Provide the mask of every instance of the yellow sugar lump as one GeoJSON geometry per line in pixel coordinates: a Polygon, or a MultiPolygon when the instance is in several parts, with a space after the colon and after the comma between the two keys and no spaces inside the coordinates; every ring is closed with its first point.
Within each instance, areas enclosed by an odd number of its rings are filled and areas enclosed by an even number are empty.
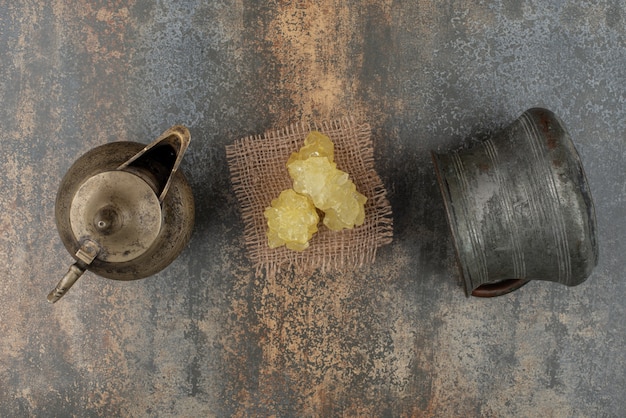
{"type": "Polygon", "coordinates": [[[328,137],[317,131],[312,131],[305,139],[303,147],[296,153],[292,153],[287,163],[287,167],[293,182],[293,189],[297,192],[309,196],[316,207],[324,212],[323,222],[329,229],[338,230],[349,228],[363,224],[365,216],[364,207],[367,198],[356,190],[354,183],[349,179],[349,175],[336,167],[334,160],[334,145],[328,137]]]}
{"type": "Polygon", "coordinates": [[[364,205],[367,199],[357,191],[354,184],[349,178],[348,174],[337,168],[335,163],[329,161],[327,157],[310,157],[304,160],[296,160],[287,166],[293,181],[293,189],[297,192],[310,197],[316,207],[324,212],[323,224],[334,231],[361,225],[364,221],[364,205]]]}
{"type": "Polygon", "coordinates": [[[336,204],[325,210],[323,222],[325,226],[332,230],[350,229],[363,224],[365,217],[364,205],[367,200],[367,198],[356,190],[356,186],[350,181],[345,187],[341,187],[341,190],[334,193],[337,197],[336,204]]]}
{"type": "Polygon", "coordinates": [[[284,245],[288,248],[297,251],[302,251],[310,246],[308,242],[318,229],[319,217],[315,208],[311,200],[306,196],[297,193],[292,189],[286,189],[275,199],[271,203],[271,207],[266,208],[264,215],[268,221],[268,244],[271,248],[275,248],[284,245]]]}
{"type": "Polygon", "coordinates": [[[305,139],[303,147],[297,152],[292,153],[287,162],[288,167],[294,160],[304,160],[310,157],[327,157],[331,163],[334,159],[334,145],[329,137],[317,131],[311,131],[305,139]]]}
{"type": "Polygon", "coordinates": [[[334,143],[325,135],[313,130],[305,139],[303,147],[297,152],[292,153],[287,162],[287,166],[294,188],[283,191],[278,198],[273,200],[270,207],[266,209],[264,214],[268,221],[268,244],[272,249],[284,245],[291,250],[302,251],[308,247],[308,242],[316,231],[319,220],[316,208],[324,213],[323,224],[329,229],[338,231],[346,228],[350,229],[363,224],[365,218],[364,205],[368,198],[357,191],[355,184],[350,179],[348,173],[338,169],[334,160],[334,143]]]}

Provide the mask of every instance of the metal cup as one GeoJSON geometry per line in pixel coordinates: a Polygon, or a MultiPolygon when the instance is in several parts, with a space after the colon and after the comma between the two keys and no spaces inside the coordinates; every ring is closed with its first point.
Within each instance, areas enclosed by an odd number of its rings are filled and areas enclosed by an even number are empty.
{"type": "Polygon", "coordinates": [[[433,160],[444,202],[466,293],[481,297],[498,296],[517,289],[530,280],[546,280],[573,286],[583,283],[597,264],[598,252],[594,206],[580,158],[562,122],[548,109],[534,108],[527,111],[503,131],[471,148],[442,154],[432,153],[433,160]]]}

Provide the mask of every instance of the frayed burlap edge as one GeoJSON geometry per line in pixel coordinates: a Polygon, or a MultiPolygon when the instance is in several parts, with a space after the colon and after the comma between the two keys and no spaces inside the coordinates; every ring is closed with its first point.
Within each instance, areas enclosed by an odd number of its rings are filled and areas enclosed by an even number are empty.
{"type": "Polygon", "coordinates": [[[226,153],[233,189],[239,203],[244,226],[244,235],[247,254],[254,266],[256,275],[274,277],[281,269],[294,269],[298,275],[309,275],[318,269],[324,272],[351,270],[372,263],[375,259],[378,248],[391,242],[393,235],[392,212],[383,183],[374,168],[374,152],[369,124],[356,122],[351,116],[334,121],[318,123],[297,123],[281,129],[269,131],[261,135],[248,136],[226,146],[226,153]],[[291,153],[300,149],[306,136],[313,129],[328,135],[335,145],[335,158],[338,168],[348,173],[360,192],[368,198],[365,207],[365,223],[351,230],[331,231],[322,225],[311,240],[309,248],[302,252],[292,251],[283,246],[272,250],[267,244],[267,223],[262,213],[283,190],[293,186],[285,164],[291,153]]]}

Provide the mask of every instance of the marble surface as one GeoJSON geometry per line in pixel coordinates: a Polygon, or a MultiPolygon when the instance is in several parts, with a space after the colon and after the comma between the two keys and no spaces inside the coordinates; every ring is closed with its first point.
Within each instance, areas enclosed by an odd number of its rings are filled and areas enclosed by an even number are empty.
{"type": "Polygon", "coordinates": [[[619,417],[626,411],[626,271],[626,6],[620,0],[365,1],[299,0],[248,1],[0,0],[0,125],[3,129],[0,193],[0,416],[84,417],[313,416],[482,416],[619,417]],[[596,204],[601,261],[587,281],[574,288],[537,280],[509,295],[492,300],[464,297],[429,152],[469,144],[504,127],[533,105],[549,108],[563,119],[581,155],[596,204]],[[371,123],[378,170],[394,210],[394,242],[380,250],[376,263],[361,270],[303,277],[256,278],[244,251],[241,220],[229,178],[224,146],[239,138],[303,120],[326,120],[355,114],[371,123]],[[121,139],[148,143],[172,124],[188,125],[193,139],[182,166],[196,195],[197,221],[190,245],[172,265],[152,278],[120,283],[87,273],[61,301],[51,306],[45,298],[73,260],[59,240],[54,221],[54,201],[59,181],[78,156],[95,146],[121,139]]]}

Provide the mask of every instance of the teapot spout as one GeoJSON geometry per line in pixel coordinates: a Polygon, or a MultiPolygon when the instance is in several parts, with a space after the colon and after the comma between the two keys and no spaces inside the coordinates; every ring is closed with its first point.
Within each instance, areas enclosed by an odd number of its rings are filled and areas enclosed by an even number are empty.
{"type": "Polygon", "coordinates": [[[189,130],[184,125],[175,125],[170,128],[142,150],[118,167],[117,170],[131,170],[135,168],[143,169],[151,174],[155,181],[156,193],[160,203],[162,203],[168,191],[173,178],[189,145],[191,138],[189,130]]]}

